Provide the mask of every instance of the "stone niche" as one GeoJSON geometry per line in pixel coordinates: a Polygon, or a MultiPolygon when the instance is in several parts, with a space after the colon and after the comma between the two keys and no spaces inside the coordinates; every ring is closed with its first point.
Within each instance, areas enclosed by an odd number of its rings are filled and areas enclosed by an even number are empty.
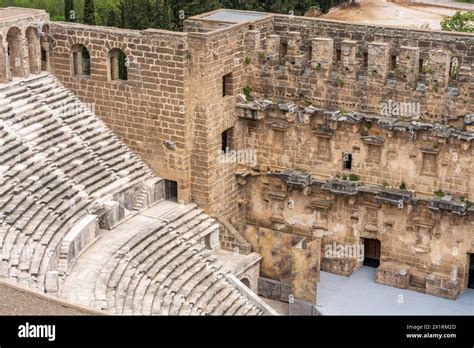
{"type": "Polygon", "coordinates": [[[426,216],[415,218],[413,220],[414,229],[416,236],[416,243],[414,247],[414,251],[418,253],[427,253],[431,251],[431,243],[433,231],[434,225],[435,227],[435,222],[426,216]]]}

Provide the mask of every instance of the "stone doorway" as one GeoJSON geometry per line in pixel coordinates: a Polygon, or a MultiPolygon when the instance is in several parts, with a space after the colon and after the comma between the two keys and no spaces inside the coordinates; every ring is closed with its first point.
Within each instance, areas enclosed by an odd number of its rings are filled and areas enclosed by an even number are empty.
{"type": "Polygon", "coordinates": [[[178,201],[178,186],[176,181],[169,180],[165,180],[165,197],[166,199],[171,201],[176,202],[178,201]]]}
{"type": "Polygon", "coordinates": [[[474,254],[468,254],[469,261],[468,276],[468,283],[467,287],[473,289],[474,289],[474,254]]]}
{"type": "Polygon", "coordinates": [[[365,238],[363,239],[364,249],[364,258],[363,265],[366,266],[374,268],[378,268],[380,264],[381,246],[381,244],[379,240],[375,239],[369,239],[365,238]]]}

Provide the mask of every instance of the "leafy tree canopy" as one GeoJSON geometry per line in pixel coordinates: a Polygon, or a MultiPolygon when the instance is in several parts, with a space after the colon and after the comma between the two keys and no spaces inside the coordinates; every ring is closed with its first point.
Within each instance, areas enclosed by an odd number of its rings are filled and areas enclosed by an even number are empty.
{"type": "Polygon", "coordinates": [[[173,30],[181,30],[185,19],[197,14],[208,12],[220,8],[226,8],[302,15],[310,9],[319,8],[325,12],[331,7],[345,1],[343,0],[0,0],[0,7],[12,6],[45,9],[50,13],[52,21],[72,21],[83,23],[137,29],[155,28],[173,30]]]}
{"type": "Polygon", "coordinates": [[[454,16],[445,19],[441,22],[441,26],[442,30],[448,31],[467,32],[474,32],[474,11],[465,11],[467,12],[458,11],[454,16]]]}

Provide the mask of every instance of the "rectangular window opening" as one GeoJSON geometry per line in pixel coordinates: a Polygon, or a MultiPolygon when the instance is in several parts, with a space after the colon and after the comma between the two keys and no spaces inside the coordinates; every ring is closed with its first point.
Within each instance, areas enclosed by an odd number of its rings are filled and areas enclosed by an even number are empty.
{"type": "Polygon", "coordinates": [[[222,93],[223,97],[228,96],[232,96],[233,94],[232,72],[228,74],[224,75],[222,79],[222,86],[223,88],[222,93]]]}
{"type": "Polygon", "coordinates": [[[342,53],[341,49],[336,49],[336,63],[341,62],[342,60],[342,53]]]}
{"type": "Polygon", "coordinates": [[[232,149],[232,144],[233,128],[230,128],[221,133],[221,148],[222,152],[227,153],[232,149]]]}
{"type": "Polygon", "coordinates": [[[369,53],[365,52],[363,54],[363,66],[366,67],[368,66],[368,54],[369,53]]]}
{"type": "Polygon", "coordinates": [[[396,70],[398,67],[398,56],[394,55],[391,55],[391,70],[396,70]]]}
{"type": "Polygon", "coordinates": [[[351,170],[352,168],[352,154],[347,153],[343,153],[343,169],[346,170],[351,170]]]}

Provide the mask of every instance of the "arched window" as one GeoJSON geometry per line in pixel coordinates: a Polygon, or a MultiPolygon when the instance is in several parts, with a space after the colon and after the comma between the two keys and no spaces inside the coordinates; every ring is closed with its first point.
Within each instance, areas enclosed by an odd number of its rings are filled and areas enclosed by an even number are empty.
{"type": "Polygon", "coordinates": [[[81,44],[78,44],[73,46],[71,51],[72,55],[71,60],[72,58],[72,72],[73,76],[78,77],[83,77],[91,75],[91,67],[90,56],[89,52],[85,46],[81,44]]]}
{"type": "Polygon", "coordinates": [[[28,47],[28,51],[29,69],[31,74],[35,74],[41,72],[41,52],[40,37],[39,33],[37,29],[33,27],[29,27],[26,32],[26,35],[28,47]]]}
{"type": "Polygon", "coordinates": [[[10,65],[10,69],[12,77],[22,77],[24,74],[23,68],[22,45],[22,35],[20,29],[16,27],[11,27],[7,34],[8,53],[10,65]]]}
{"type": "Polygon", "coordinates": [[[455,57],[451,59],[450,68],[450,77],[452,80],[456,80],[458,75],[459,62],[458,58],[455,57]]]}
{"type": "Polygon", "coordinates": [[[116,48],[109,51],[109,71],[111,80],[128,80],[127,59],[125,53],[121,50],[116,48]]]}

